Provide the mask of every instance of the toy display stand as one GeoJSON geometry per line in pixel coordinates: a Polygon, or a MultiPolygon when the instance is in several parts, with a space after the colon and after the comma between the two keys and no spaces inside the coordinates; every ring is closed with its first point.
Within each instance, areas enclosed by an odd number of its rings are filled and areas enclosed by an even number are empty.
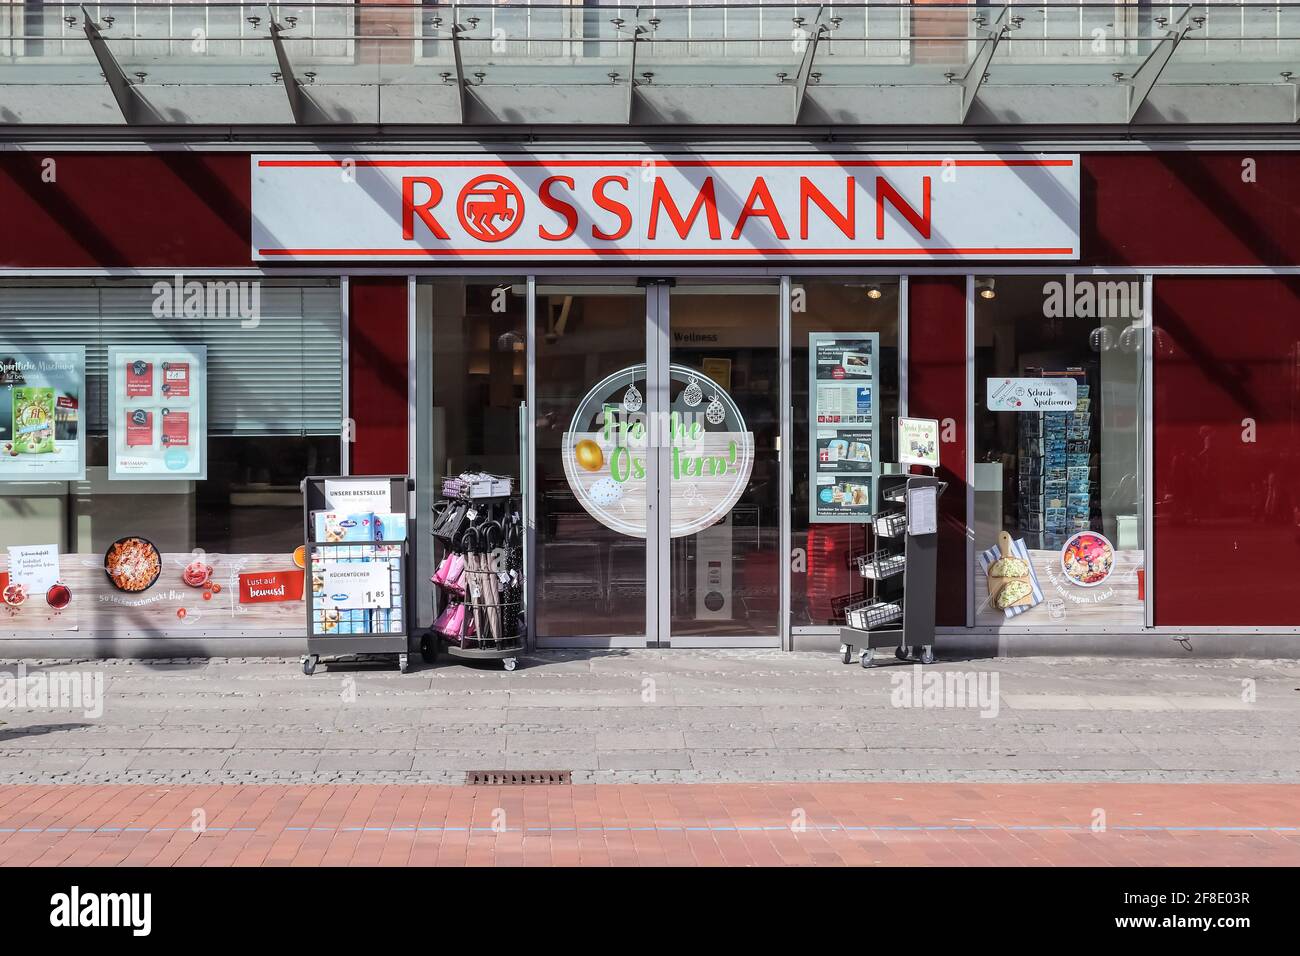
{"type": "Polygon", "coordinates": [[[405,514],[411,485],[408,475],[383,476],[315,476],[304,479],[302,485],[304,508],[303,526],[306,555],[304,595],[307,615],[307,653],[301,656],[302,672],[310,677],[323,658],[353,655],[392,654],[401,673],[406,673],[409,665],[409,639],[406,599],[409,589],[409,550],[407,541],[362,541],[328,542],[314,541],[313,512],[328,510],[324,483],[386,480],[390,482],[390,501],[405,514]],[[323,565],[344,562],[375,562],[386,562],[390,568],[388,606],[360,609],[327,607],[313,585],[314,576],[321,573],[323,565]]]}
{"type": "Polygon", "coordinates": [[[875,550],[856,559],[860,574],[871,583],[865,600],[852,603],[845,608],[846,625],[840,628],[842,661],[850,664],[857,648],[862,667],[871,667],[876,648],[894,647],[899,660],[933,663],[934,655],[937,533],[937,500],[948,484],[932,476],[899,474],[880,476],[880,498],[882,510],[873,517],[875,550]],[[923,516],[919,511],[921,496],[934,495],[923,516]]]}
{"type": "Polygon", "coordinates": [[[464,568],[454,589],[435,579],[435,627],[421,639],[421,651],[426,660],[434,661],[440,644],[451,657],[471,661],[500,660],[505,670],[514,671],[525,649],[526,633],[522,618],[523,574],[521,500],[509,479],[486,475],[484,480],[467,482],[455,477],[443,480],[441,508],[463,504],[468,507],[461,523],[452,530],[439,530],[439,520],[434,520],[435,566],[451,555],[464,559],[464,568]]]}

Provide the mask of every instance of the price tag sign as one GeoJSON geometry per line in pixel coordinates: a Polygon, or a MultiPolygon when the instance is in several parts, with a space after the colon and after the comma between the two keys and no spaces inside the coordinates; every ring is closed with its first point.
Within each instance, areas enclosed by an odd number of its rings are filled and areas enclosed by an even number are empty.
{"type": "Polygon", "coordinates": [[[322,581],[318,597],[318,606],[328,609],[361,609],[392,608],[392,598],[389,565],[385,562],[343,563],[325,563],[320,569],[322,581]]]}

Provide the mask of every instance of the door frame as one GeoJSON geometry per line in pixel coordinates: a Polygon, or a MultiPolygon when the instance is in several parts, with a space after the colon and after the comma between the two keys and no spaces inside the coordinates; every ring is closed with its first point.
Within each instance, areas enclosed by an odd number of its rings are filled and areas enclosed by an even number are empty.
{"type": "MultiPolygon", "coordinates": [[[[790,402],[788,322],[790,278],[739,273],[729,276],[708,276],[708,283],[751,282],[758,278],[770,280],[779,297],[778,365],[780,372],[780,393],[778,397],[779,527],[778,622],[774,634],[715,637],[671,635],[672,587],[671,489],[664,477],[670,470],[670,445],[660,442],[660,429],[651,426],[647,448],[647,506],[645,635],[618,635],[606,637],[551,635],[539,636],[536,629],[536,602],[540,593],[537,564],[536,484],[532,479],[536,465],[536,310],[537,289],[536,274],[528,277],[528,312],[526,402],[523,417],[527,427],[526,458],[520,468],[529,472],[522,484],[527,527],[526,544],[526,609],[530,646],[545,648],[740,648],[744,647],[789,648],[789,492],[790,402]]],[[[646,380],[645,409],[651,423],[665,419],[669,408],[671,351],[670,316],[673,279],[648,273],[636,283],[644,291],[646,380]]],[[[576,271],[547,278],[598,281],[599,274],[576,271]]]]}

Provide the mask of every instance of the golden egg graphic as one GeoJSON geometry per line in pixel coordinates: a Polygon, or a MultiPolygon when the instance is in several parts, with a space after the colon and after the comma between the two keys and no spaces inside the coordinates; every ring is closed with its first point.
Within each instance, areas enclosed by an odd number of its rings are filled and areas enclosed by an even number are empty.
{"type": "Polygon", "coordinates": [[[575,444],[575,459],[578,465],[584,469],[593,472],[598,471],[604,463],[603,452],[597,443],[589,439],[584,439],[575,444]]]}

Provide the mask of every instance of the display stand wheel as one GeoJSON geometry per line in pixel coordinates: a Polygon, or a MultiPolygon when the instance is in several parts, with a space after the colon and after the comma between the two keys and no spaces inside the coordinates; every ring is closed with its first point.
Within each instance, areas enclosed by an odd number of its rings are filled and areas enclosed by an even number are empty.
{"type": "Polygon", "coordinates": [[[842,659],[842,663],[847,664],[851,664],[853,653],[853,649],[851,645],[847,644],[842,644],[840,647],[840,651],[842,659]]]}
{"type": "Polygon", "coordinates": [[[425,663],[431,664],[436,662],[437,654],[437,644],[430,635],[426,635],[421,638],[420,645],[420,651],[422,658],[425,663]]]}
{"type": "Polygon", "coordinates": [[[863,648],[860,654],[860,662],[862,667],[869,668],[873,666],[873,652],[872,648],[868,647],[867,648],[863,648]]]}
{"type": "Polygon", "coordinates": [[[512,657],[503,659],[503,666],[506,671],[515,671],[517,664],[517,659],[512,657]]]}
{"type": "Polygon", "coordinates": [[[301,659],[303,673],[307,676],[311,676],[314,672],[319,661],[319,655],[304,655],[301,659]]]}
{"type": "Polygon", "coordinates": [[[400,653],[398,656],[398,660],[399,672],[404,674],[408,672],[409,668],[409,655],[406,653],[400,653]]]}
{"type": "Polygon", "coordinates": [[[935,657],[932,645],[926,645],[922,647],[921,662],[924,664],[931,664],[935,662],[935,657]]]}
{"type": "Polygon", "coordinates": [[[901,646],[895,650],[895,654],[896,658],[901,661],[908,661],[912,659],[911,653],[910,649],[904,646],[901,646]]]}

